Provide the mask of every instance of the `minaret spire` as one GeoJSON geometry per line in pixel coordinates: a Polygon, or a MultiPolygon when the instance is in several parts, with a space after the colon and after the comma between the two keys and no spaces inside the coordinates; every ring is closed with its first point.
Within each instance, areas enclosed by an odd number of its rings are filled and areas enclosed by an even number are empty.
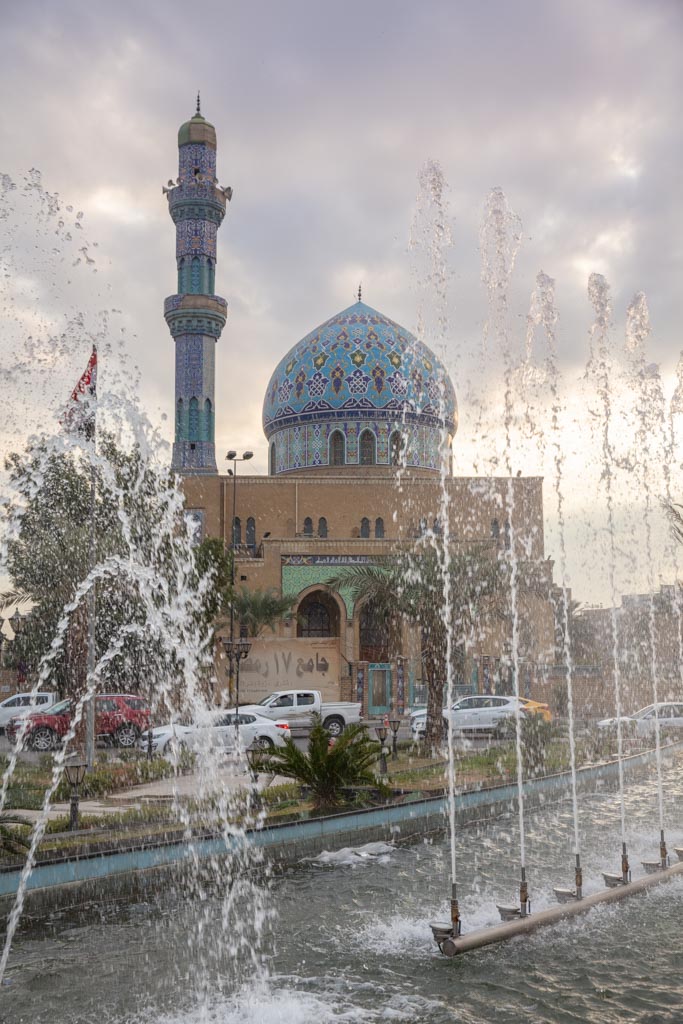
{"type": "Polygon", "coordinates": [[[198,91],[197,95],[196,108],[196,112],[195,116],[201,116],[200,97],[200,91],[198,91]]]}
{"type": "Polygon", "coordinates": [[[358,295],[358,302],[362,302],[362,282],[359,282],[357,297],[358,295]]]}
{"type": "Polygon", "coordinates": [[[217,231],[224,217],[229,190],[218,188],[216,173],[216,130],[200,113],[200,96],[198,92],[196,114],[181,126],[178,133],[179,171],[176,185],[166,190],[170,213],[176,228],[177,293],[165,299],[164,315],[175,344],[175,438],[173,448],[172,469],[177,472],[191,474],[216,474],[215,441],[215,349],[226,321],[228,303],[215,292],[216,251],[217,231]]]}

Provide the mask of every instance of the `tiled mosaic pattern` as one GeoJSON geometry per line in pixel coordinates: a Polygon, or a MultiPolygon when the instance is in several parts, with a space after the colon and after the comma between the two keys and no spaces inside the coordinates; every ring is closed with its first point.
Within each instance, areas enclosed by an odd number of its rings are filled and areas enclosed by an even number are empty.
{"type": "Polygon", "coordinates": [[[377,464],[386,465],[390,459],[390,433],[397,428],[408,431],[408,465],[438,469],[440,434],[444,422],[450,435],[455,433],[456,400],[452,384],[444,367],[431,351],[406,330],[360,301],[311,332],[281,360],[270,381],[263,408],[264,431],[274,445],[276,473],[328,464],[328,441],[331,430],[342,429],[346,439],[346,464],[358,464],[358,438],[363,429],[372,429],[376,439],[377,464]]]}

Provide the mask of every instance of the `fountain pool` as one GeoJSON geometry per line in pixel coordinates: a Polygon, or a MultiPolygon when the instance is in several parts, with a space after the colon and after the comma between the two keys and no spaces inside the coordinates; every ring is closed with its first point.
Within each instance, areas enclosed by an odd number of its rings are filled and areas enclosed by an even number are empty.
{"type": "MultiPolygon", "coordinates": [[[[672,1022],[683,1020],[683,999],[678,982],[681,969],[680,921],[683,910],[683,879],[537,934],[448,961],[437,952],[428,922],[445,914],[450,855],[445,838],[396,848],[374,847],[353,853],[341,851],[302,864],[273,879],[271,891],[279,916],[263,944],[263,974],[256,978],[252,965],[228,954],[222,928],[222,902],[207,895],[200,906],[205,927],[197,932],[198,903],[164,891],[152,902],[103,906],[95,914],[61,915],[37,929],[27,921],[15,940],[3,989],[0,1019],[15,1023],[88,1024],[220,1024],[268,1021],[286,1024],[321,1024],[328,1021],[396,1021],[483,1024],[494,1018],[504,1024],[572,1022],[672,1022]]],[[[517,817],[513,813],[491,824],[466,828],[459,833],[461,904],[465,931],[498,922],[495,903],[509,891],[515,869],[508,853],[517,840],[517,817]]],[[[533,911],[552,904],[552,888],[565,873],[572,836],[571,799],[529,813],[527,823],[528,863],[533,911]]],[[[602,887],[600,871],[619,863],[620,811],[617,793],[594,793],[582,802],[585,819],[584,887],[587,894],[602,887]]],[[[642,873],[640,862],[657,851],[653,815],[658,800],[654,771],[626,788],[628,835],[634,878],[642,873]]],[[[663,772],[664,807],[670,821],[683,821],[683,758],[680,754],[663,772]]],[[[679,846],[683,832],[672,829],[672,840],[679,846]]]]}

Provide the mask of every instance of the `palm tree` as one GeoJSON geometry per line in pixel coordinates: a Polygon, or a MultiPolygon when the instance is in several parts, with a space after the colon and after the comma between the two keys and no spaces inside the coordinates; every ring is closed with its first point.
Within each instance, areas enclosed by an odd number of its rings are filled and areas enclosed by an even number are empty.
{"type": "Polygon", "coordinates": [[[3,812],[0,816],[0,854],[8,855],[25,853],[30,848],[30,841],[26,836],[10,826],[15,825],[31,826],[33,822],[21,815],[3,812]]]}
{"type": "Polygon", "coordinates": [[[451,608],[446,609],[444,597],[444,571],[440,553],[431,543],[412,550],[402,550],[374,564],[363,564],[350,567],[327,582],[332,589],[347,592],[355,602],[370,602],[376,616],[386,623],[391,645],[396,647],[406,621],[413,624],[420,632],[422,652],[423,673],[427,683],[427,701],[426,742],[433,750],[441,744],[443,735],[443,710],[446,667],[448,628],[452,629],[451,648],[454,663],[464,650],[485,607],[497,612],[504,592],[502,585],[504,566],[486,549],[452,553],[447,561],[451,608]]]}
{"type": "MultiPolygon", "coordinates": [[[[249,636],[255,638],[259,636],[267,629],[273,629],[278,623],[292,614],[293,598],[280,596],[276,590],[250,590],[243,586],[239,591],[233,592],[231,601],[234,613],[235,621],[246,627],[249,636]]],[[[228,597],[228,607],[231,602],[228,597]]]]}
{"type": "Polygon", "coordinates": [[[372,769],[380,757],[380,745],[369,738],[364,726],[360,723],[347,726],[341,736],[332,744],[327,730],[323,727],[320,717],[316,720],[310,733],[307,753],[300,751],[291,739],[285,740],[285,746],[268,752],[261,763],[261,769],[296,781],[308,787],[312,794],[314,806],[318,810],[335,808],[344,802],[344,790],[349,787],[364,785],[378,786],[378,782],[372,769]]]}

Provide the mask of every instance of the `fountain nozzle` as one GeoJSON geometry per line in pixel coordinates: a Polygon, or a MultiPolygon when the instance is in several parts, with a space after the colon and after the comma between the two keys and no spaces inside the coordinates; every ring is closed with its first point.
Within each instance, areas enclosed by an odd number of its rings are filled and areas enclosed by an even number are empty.
{"type": "Polygon", "coordinates": [[[530,907],[528,891],[528,885],[526,879],[525,867],[521,867],[521,877],[519,893],[520,909],[520,916],[525,918],[530,911],[530,907]]]}
{"type": "Polygon", "coordinates": [[[451,919],[453,932],[453,936],[457,936],[461,934],[461,924],[457,894],[457,888],[456,883],[452,883],[451,910],[451,919]]]}
{"type": "Polygon", "coordinates": [[[663,828],[660,833],[660,853],[661,867],[664,871],[668,866],[668,855],[663,828]]]}
{"type": "Polygon", "coordinates": [[[580,860],[580,856],[577,852],[576,856],[575,873],[575,877],[576,899],[582,899],[582,870],[580,860]]]}
{"type": "Polygon", "coordinates": [[[622,853],[621,862],[622,878],[623,884],[627,884],[630,880],[630,870],[628,858],[625,841],[622,845],[622,853]]]}

